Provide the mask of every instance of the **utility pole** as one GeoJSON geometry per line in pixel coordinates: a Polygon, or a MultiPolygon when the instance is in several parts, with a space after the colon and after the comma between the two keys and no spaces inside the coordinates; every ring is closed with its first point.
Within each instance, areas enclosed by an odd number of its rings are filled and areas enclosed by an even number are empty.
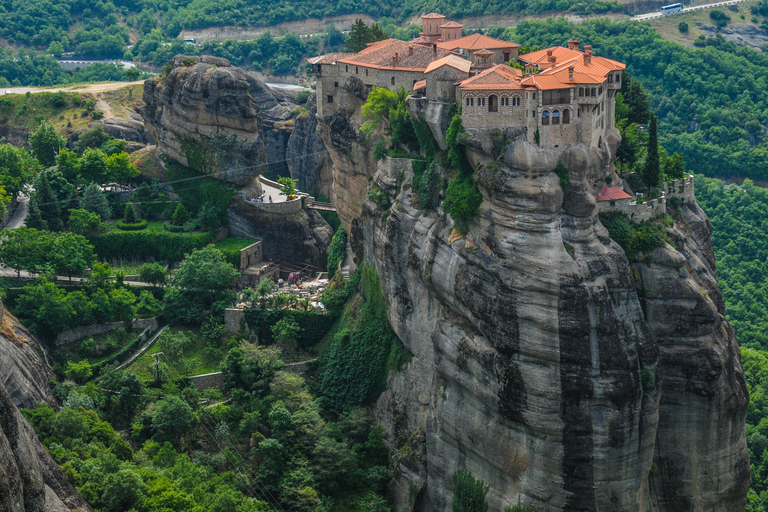
{"type": "Polygon", "coordinates": [[[155,354],[150,355],[154,358],[155,358],[155,362],[154,364],[156,367],[156,377],[158,385],[160,384],[160,363],[159,359],[157,359],[159,356],[164,355],[164,352],[159,352],[155,354]]]}

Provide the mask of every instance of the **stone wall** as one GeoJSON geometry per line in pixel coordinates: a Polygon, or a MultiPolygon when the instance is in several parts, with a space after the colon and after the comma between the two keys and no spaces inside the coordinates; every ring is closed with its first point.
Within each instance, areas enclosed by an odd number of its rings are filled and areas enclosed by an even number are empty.
{"type": "Polygon", "coordinates": [[[613,205],[608,201],[602,201],[597,204],[601,213],[608,212],[620,212],[624,214],[634,223],[646,222],[666,213],[666,198],[662,195],[661,197],[638,204],[635,200],[627,201],[615,201],[613,205]]]}
{"type": "Polygon", "coordinates": [[[258,262],[262,261],[262,241],[258,241],[240,250],[241,259],[238,271],[241,271],[258,262]]]}
{"type": "Polygon", "coordinates": [[[685,204],[689,204],[695,202],[694,180],[692,175],[688,175],[687,177],[680,180],[675,180],[672,182],[668,182],[664,184],[664,190],[667,197],[675,197],[681,199],[685,204]]]}
{"type": "Polygon", "coordinates": [[[220,388],[223,386],[225,378],[222,372],[214,372],[212,373],[187,377],[191,383],[201,392],[207,389],[214,388],[220,388]]]}
{"type": "Polygon", "coordinates": [[[136,319],[132,321],[124,321],[78,327],[61,333],[56,338],[55,343],[57,346],[64,345],[71,343],[86,337],[101,334],[122,328],[136,330],[143,330],[150,326],[152,331],[158,328],[158,323],[154,317],[149,319],[136,319]]]}
{"type": "Polygon", "coordinates": [[[274,203],[269,203],[267,198],[264,202],[256,201],[251,201],[246,198],[245,202],[252,207],[265,213],[285,215],[293,214],[299,212],[302,208],[302,201],[300,197],[291,201],[287,201],[274,203]]]}
{"type": "Polygon", "coordinates": [[[226,308],[225,311],[224,318],[226,330],[227,334],[234,334],[238,332],[244,324],[244,310],[237,308],[226,308]]]}

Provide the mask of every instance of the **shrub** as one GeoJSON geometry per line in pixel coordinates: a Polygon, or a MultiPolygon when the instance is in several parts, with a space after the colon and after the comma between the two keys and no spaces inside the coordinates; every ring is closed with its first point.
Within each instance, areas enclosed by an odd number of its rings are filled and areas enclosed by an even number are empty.
{"type": "Polygon", "coordinates": [[[181,60],[182,67],[183,66],[187,67],[196,65],[197,61],[195,58],[191,57],[186,57],[181,60]]]}
{"type": "Polygon", "coordinates": [[[143,219],[133,223],[127,223],[122,220],[117,221],[116,225],[120,230],[125,231],[140,231],[146,229],[148,224],[148,220],[143,219]]]}
{"type": "Polygon", "coordinates": [[[172,218],[172,226],[182,226],[190,220],[190,216],[188,211],[182,202],[177,205],[177,206],[172,218]]]}
{"type": "Polygon", "coordinates": [[[621,246],[630,261],[636,261],[638,251],[648,252],[658,247],[663,247],[668,240],[662,224],[663,218],[636,225],[631,223],[627,216],[618,212],[610,212],[600,215],[601,222],[607,229],[611,238],[621,246]]]}
{"type": "Polygon", "coordinates": [[[687,33],[689,29],[689,27],[687,23],[685,22],[681,22],[678,24],[678,28],[681,33],[687,33]]]}
{"type": "Polygon", "coordinates": [[[452,501],[452,512],[487,512],[489,507],[486,498],[489,488],[485,482],[479,479],[475,479],[471,473],[465,469],[459,469],[454,475],[454,495],[452,501]]]}
{"type": "Polygon", "coordinates": [[[569,183],[569,171],[562,163],[558,163],[556,168],[556,172],[559,178],[560,182],[560,187],[564,193],[569,183]]]}
{"type": "Polygon", "coordinates": [[[136,223],[136,213],[134,205],[131,203],[126,203],[124,212],[123,221],[126,224],[132,224],[136,223]]]}
{"type": "Polygon", "coordinates": [[[306,103],[309,98],[312,94],[312,91],[306,90],[305,90],[298,92],[295,98],[297,102],[297,103],[302,104],[306,103]]]}
{"type": "Polygon", "coordinates": [[[471,175],[459,174],[452,179],[446,192],[446,196],[443,207],[444,211],[450,215],[460,230],[466,231],[468,222],[476,216],[483,199],[482,195],[473,180],[471,175]]]}
{"type": "Polygon", "coordinates": [[[342,225],[340,225],[334,235],[329,249],[328,264],[328,277],[329,279],[333,278],[337,270],[338,266],[343,260],[346,254],[347,235],[342,225]]]}

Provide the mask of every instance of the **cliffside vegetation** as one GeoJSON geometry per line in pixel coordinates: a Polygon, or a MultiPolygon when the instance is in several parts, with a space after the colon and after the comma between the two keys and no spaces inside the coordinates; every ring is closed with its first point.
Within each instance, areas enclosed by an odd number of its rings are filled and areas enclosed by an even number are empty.
{"type": "Polygon", "coordinates": [[[750,406],[747,417],[747,439],[752,470],[752,483],[747,510],[751,512],[762,512],[768,509],[768,340],[765,333],[768,328],[768,298],[766,294],[768,267],[766,260],[768,245],[766,239],[768,207],[768,189],[754,185],[749,179],[740,184],[726,185],[720,180],[697,176],[695,181],[697,200],[712,221],[712,241],[717,264],[718,281],[726,306],[726,316],[736,330],[742,349],[742,362],[750,393],[750,406]]]}

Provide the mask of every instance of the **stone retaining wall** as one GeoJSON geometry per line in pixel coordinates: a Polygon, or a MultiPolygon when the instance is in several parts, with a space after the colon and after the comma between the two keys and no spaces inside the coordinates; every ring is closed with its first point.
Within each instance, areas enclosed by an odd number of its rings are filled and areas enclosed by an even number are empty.
{"type": "Polygon", "coordinates": [[[212,373],[187,377],[191,383],[201,392],[207,389],[214,388],[220,388],[223,386],[225,378],[222,372],[214,372],[212,373]]]}
{"type": "Polygon", "coordinates": [[[666,198],[662,195],[661,197],[639,204],[634,200],[626,202],[617,201],[612,206],[609,201],[602,201],[597,204],[601,212],[620,212],[624,214],[634,223],[646,222],[663,214],[666,212],[666,198]]]}
{"type": "Polygon", "coordinates": [[[61,333],[56,338],[55,343],[57,346],[64,345],[71,343],[86,337],[101,334],[123,328],[127,330],[144,330],[148,327],[151,327],[151,331],[157,330],[158,322],[154,317],[149,319],[138,319],[131,321],[124,321],[78,327],[61,333]]]}

